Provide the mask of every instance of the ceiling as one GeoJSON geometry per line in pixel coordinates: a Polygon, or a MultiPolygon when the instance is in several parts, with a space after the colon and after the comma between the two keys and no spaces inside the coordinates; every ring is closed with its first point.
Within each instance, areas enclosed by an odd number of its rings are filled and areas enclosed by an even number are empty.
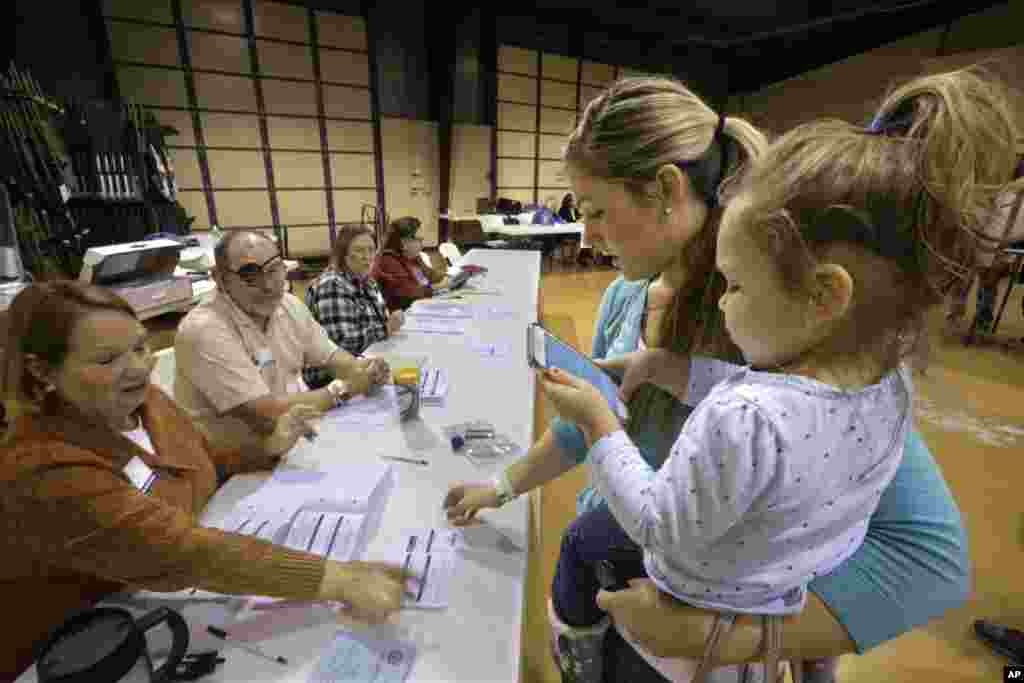
{"type": "Polygon", "coordinates": [[[714,61],[728,64],[728,92],[746,92],[929,29],[941,28],[957,18],[1003,4],[1007,0],[692,0],[688,2],[648,1],[642,7],[553,0],[531,3],[537,17],[546,21],[570,21],[575,30],[596,31],[618,38],[648,38],[656,42],[651,49],[671,51],[678,60],[691,51],[712,51],[714,61]]]}

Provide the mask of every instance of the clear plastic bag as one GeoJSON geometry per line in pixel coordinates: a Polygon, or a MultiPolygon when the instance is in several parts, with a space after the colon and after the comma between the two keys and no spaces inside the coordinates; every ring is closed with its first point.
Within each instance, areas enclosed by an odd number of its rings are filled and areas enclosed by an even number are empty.
{"type": "Polygon", "coordinates": [[[448,438],[455,453],[467,457],[470,461],[479,466],[498,461],[507,456],[517,453],[520,449],[518,444],[506,436],[498,433],[491,422],[476,420],[447,426],[443,429],[444,435],[448,438]]]}

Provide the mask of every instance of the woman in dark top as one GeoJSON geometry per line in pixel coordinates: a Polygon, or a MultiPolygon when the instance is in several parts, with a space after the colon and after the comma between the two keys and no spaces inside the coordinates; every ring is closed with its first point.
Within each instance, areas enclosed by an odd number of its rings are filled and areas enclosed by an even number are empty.
{"type": "Polygon", "coordinates": [[[429,267],[420,258],[422,247],[422,239],[417,234],[421,224],[416,217],[404,217],[391,221],[382,251],[378,256],[372,270],[372,276],[380,286],[389,309],[407,309],[415,300],[432,297],[435,289],[447,287],[448,280],[443,272],[429,267]]]}
{"type": "MultiPolygon", "coordinates": [[[[306,302],[316,320],[336,344],[354,355],[359,355],[373,343],[387,338],[401,327],[404,318],[400,310],[389,311],[379,287],[369,275],[376,250],[376,244],[372,230],[362,226],[346,226],[341,229],[335,240],[330,267],[307,289],[306,302]]],[[[324,367],[308,367],[303,370],[304,381],[313,390],[327,385],[334,376],[324,367]]]]}
{"type": "Polygon", "coordinates": [[[576,223],[579,219],[580,215],[575,205],[574,195],[571,193],[567,193],[563,199],[561,207],[558,213],[558,216],[567,223],[576,223]]]}

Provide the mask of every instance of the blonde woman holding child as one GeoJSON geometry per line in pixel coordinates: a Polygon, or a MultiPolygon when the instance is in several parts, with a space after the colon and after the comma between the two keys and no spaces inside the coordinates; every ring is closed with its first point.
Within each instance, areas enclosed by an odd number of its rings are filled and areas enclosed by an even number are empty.
{"type": "Polygon", "coordinates": [[[551,614],[564,680],[601,681],[603,636],[610,622],[597,603],[601,563],[623,580],[648,575],[658,589],[689,605],[719,612],[703,662],[674,662],[673,680],[699,679],[710,670],[711,651],[739,613],[765,615],[769,639],[766,680],[775,681],[780,617],[802,611],[809,582],[834,571],[859,548],[883,494],[897,473],[912,424],[913,389],[907,364],[924,348],[924,314],[941,303],[956,283],[972,274],[997,195],[1012,186],[1015,162],[1012,120],[1004,92],[970,70],[919,79],[892,94],[867,130],[834,120],[806,124],[781,137],[754,164],[725,211],[717,240],[717,268],[727,281],[719,302],[727,329],[750,366],[733,370],[653,353],[618,364],[633,377],[671,388],[690,404],[697,402],[694,372],[725,377],[706,392],[678,436],[668,458],[657,471],[646,462],[598,392],[587,383],[557,370],[540,374],[542,387],[561,415],[579,425],[587,440],[593,485],[608,503],[608,514],[590,514],[563,547],[554,583],[551,614]]]}

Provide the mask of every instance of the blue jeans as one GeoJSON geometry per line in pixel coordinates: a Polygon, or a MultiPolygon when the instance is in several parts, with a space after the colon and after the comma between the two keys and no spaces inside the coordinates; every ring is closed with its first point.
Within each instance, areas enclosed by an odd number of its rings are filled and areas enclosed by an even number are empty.
{"type": "Polygon", "coordinates": [[[558,562],[552,586],[552,601],[556,613],[565,624],[576,627],[596,625],[606,614],[597,607],[596,596],[601,588],[595,568],[598,561],[607,560],[611,562],[619,581],[648,576],[644,567],[642,549],[628,536],[615,519],[605,503],[597,508],[581,515],[572,522],[564,533],[558,562]]]}

